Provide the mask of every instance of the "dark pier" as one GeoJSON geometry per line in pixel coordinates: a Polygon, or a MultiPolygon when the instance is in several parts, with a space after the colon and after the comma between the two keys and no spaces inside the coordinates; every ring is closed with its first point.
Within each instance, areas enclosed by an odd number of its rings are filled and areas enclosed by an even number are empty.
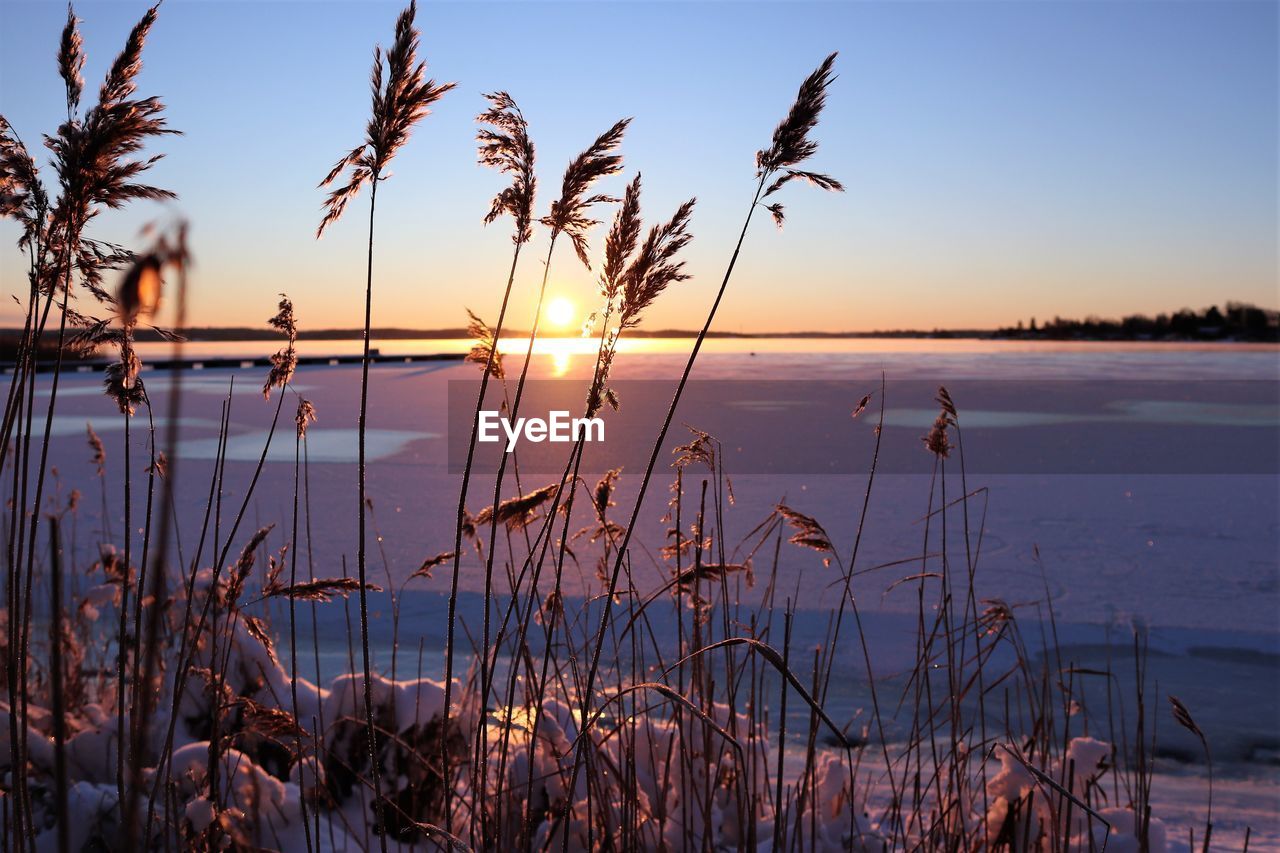
{"type": "MultiPolygon", "coordinates": [[[[235,358],[221,357],[194,358],[147,360],[145,367],[147,371],[242,369],[253,368],[271,368],[270,357],[235,358]]],[[[375,351],[370,356],[371,364],[405,364],[446,361],[463,361],[466,353],[446,353],[399,355],[384,355],[375,351]]],[[[360,354],[328,356],[298,356],[298,366],[321,366],[358,365],[363,361],[360,354]]],[[[69,373],[102,372],[112,361],[103,359],[92,359],[82,361],[64,360],[63,370],[69,373]]],[[[51,372],[55,366],[52,360],[37,363],[37,372],[51,372]]],[[[6,374],[11,373],[14,368],[12,361],[3,365],[2,371],[6,374]]]]}

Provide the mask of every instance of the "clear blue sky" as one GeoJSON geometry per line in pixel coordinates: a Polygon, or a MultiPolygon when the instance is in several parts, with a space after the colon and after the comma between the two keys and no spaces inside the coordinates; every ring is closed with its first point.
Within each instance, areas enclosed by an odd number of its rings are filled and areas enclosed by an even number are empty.
{"type": "MultiPolygon", "coordinates": [[[[394,176],[380,194],[375,325],[461,326],[464,305],[493,317],[509,260],[509,226],[479,221],[503,179],[475,164],[472,121],[485,90],[508,89],[525,109],[538,150],[543,211],[570,156],[621,115],[636,116],[625,144],[628,172],[644,171],[646,218],[665,216],[685,196],[699,196],[689,270],[697,277],[664,297],[647,318],[650,327],[695,326],[714,294],[752,189],[753,161],[805,75],[831,49],[842,52],[814,166],[846,182],[845,195],[789,186],[787,230],[779,234],[764,217],[755,225],[717,327],[744,331],[990,326],[1023,318],[1153,311],[1240,299],[1277,306],[1277,4],[1272,2],[1148,2],[659,3],[422,3],[418,17],[431,74],[458,83],[394,162],[394,176]]],[[[313,238],[322,196],[315,183],[361,137],[369,106],[367,80],[373,44],[390,40],[398,3],[166,0],[146,51],[139,93],[164,96],[172,125],[187,134],[160,141],[166,157],[151,178],[181,194],[177,209],[190,218],[199,267],[192,310],[199,324],[259,324],[272,313],[277,291],[289,291],[308,327],[357,326],[361,319],[366,202],[362,199],[318,244],[313,238]]],[[[65,7],[59,3],[0,0],[0,108],[30,145],[56,126],[64,109],[54,58],[65,7]]],[[[78,3],[88,55],[89,97],[145,3],[78,3]]],[[[583,306],[595,301],[591,277],[558,248],[551,289],[583,306]]],[[[129,241],[159,210],[142,205],[97,219],[95,235],[129,241]]],[[[26,291],[13,223],[0,223],[3,294],[26,291]]],[[[540,264],[533,256],[522,269],[512,323],[526,327],[540,264]]],[[[530,255],[546,251],[541,233],[530,255]]]]}

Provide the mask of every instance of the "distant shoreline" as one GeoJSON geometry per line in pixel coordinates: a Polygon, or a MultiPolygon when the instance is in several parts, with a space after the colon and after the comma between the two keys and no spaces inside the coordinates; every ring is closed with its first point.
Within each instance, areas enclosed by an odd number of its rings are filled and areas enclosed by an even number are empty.
{"type": "MultiPolygon", "coordinates": [[[[860,332],[847,331],[837,332],[806,331],[753,333],[749,332],[709,331],[706,337],[718,339],[854,339],[879,338],[998,338],[997,330],[958,329],[929,331],[915,330],[899,330],[860,332]]],[[[471,338],[466,328],[421,329],[394,328],[375,328],[370,331],[373,338],[384,340],[466,340],[471,338]]],[[[187,338],[194,341],[276,340],[280,333],[269,329],[234,327],[220,328],[188,328],[187,338]]],[[[319,329],[299,332],[300,340],[360,340],[364,334],[362,329],[319,329]]],[[[691,339],[698,337],[697,330],[671,329],[644,330],[628,329],[628,337],[638,338],[691,339]]],[[[503,338],[528,337],[529,331],[523,329],[505,329],[503,338]]],[[[157,335],[139,330],[137,339],[161,339],[157,335]]],[[[541,334],[542,337],[579,337],[575,334],[565,335],[541,334]]]]}
{"type": "MultiPolygon", "coordinates": [[[[1059,335],[1030,332],[1015,332],[1005,329],[956,329],[952,330],[894,330],[825,332],[820,331],[764,332],[710,331],[707,339],[746,340],[807,339],[814,340],[973,340],[1051,342],[1127,342],[1174,345],[1192,343],[1253,344],[1275,342],[1270,340],[1244,337],[1163,337],[1112,335],[1059,335]]],[[[200,327],[186,329],[186,340],[193,342],[234,342],[277,341],[280,334],[275,330],[245,327],[200,327]]],[[[462,328],[431,329],[375,328],[370,331],[373,340],[470,340],[467,330],[462,328]]],[[[339,341],[362,340],[362,329],[319,329],[299,332],[299,340],[320,341],[339,341]]],[[[627,332],[630,337],[645,339],[695,339],[698,331],[677,329],[645,330],[632,329],[627,332]]],[[[159,342],[164,339],[153,330],[144,327],[137,330],[136,339],[140,342],[159,342]]],[[[0,332],[0,340],[16,340],[23,332],[17,328],[2,328],[0,332]]],[[[528,330],[512,329],[504,331],[504,338],[528,337],[528,330]]],[[[548,338],[562,337],[577,338],[577,335],[542,335],[548,338]]]]}

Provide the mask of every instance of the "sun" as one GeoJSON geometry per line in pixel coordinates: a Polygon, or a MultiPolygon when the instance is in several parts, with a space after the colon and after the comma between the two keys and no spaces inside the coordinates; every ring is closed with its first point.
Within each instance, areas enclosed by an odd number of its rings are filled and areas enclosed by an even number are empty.
{"type": "Polygon", "coordinates": [[[560,328],[567,328],[573,323],[576,313],[575,305],[568,299],[561,296],[552,300],[546,307],[546,318],[553,325],[560,328]]]}

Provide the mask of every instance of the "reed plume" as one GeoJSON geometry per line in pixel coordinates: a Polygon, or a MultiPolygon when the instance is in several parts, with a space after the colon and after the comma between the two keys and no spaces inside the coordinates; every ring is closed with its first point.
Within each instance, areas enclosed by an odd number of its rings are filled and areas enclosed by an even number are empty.
{"type": "Polygon", "coordinates": [[[454,556],[453,552],[441,552],[424,560],[419,567],[412,572],[406,580],[420,577],[431,579],[432,575],[431,573],[434,568],[452,559],[454,556]]]}
{"type": "Polygon", "coordinates": [[[528,242],[532,236],[532,221],[536,187],[536,176],[534,171],[535,149],[529,137],[527,122],[512,96],[504,91],[484,95],[490,101],[491,107],[475,119],[483,126],[477,132],[480,163],[512,176],[512,184],[494,196],[489,213],[484,218],[484,224],[490,224],[504,214],[512,216],[515,224],[512,240],[517,244],[528,242]]]}
{"type": "Polygon", "coordinates": [[[466,308],[469,320],[466,334],[474,340],[472,346],[465,358],[467,362],[478,364],[487,376],[501,380],[505,376],[501,354],[498,349],[498,329],[489,327],[477,314],[466,308]]]}
{"type": "MultiPolygon", "coordinates": [[[[152,6],[132,29],[122,51],[114,60],[99,91],[98,103],[81,120],[71,117],[46,142],[53,155],[53,161],[60,183],[60,194],[53,211],[65,254],[77,251],[81,231],[101,207],[116,209],[135,199],[162,200],[176,198],[174,192],[136,181],[163,156],[134,159],[151,137],[179,133],[168,127],[159,97],[133,98],[142,66],[141,53],[157,15],[158,6],[152,6]]],[[[77,76],[84,60],[73,15],[62,40],[66,53],[60,53],[59,64],[68,93],[68,110],[72,113],[78,104],[82,83],[77,76]]]]}
{"type": "Polygon", "coordinates": [[[775,509],[778,515],[791,527],[796,531],[787,539],[790,544],[812,549],[820,552],[835,553],[835,549],[827,532],[817,520],[809,516],[799,512],[784,504],[778,504],[775,509]]]}
{"type": "Polygon", "coordinates": [[[687,228],[697,199],[690,199],[682,204],[666,224],[652,227],[635,260],[629,265],[624,280],[619,322],[621,329],[638,326],[642,314],[670,284],[687,280],[690,276],[683,272],[684,262],[676,257],[692,238],[687,228]]]}
{"type": "MultiPolygon", "coordinates": [[[[772,180],[763,194],[764,199],[770,197],[791,181],[800,180],[829,191],[843,191],[843,185],[837,180],[825,174],[792,168],[813,156],[818,151],[818,143],[808,135],[816,126],[825,104],[827,88],[835,78],[831,73],[837,53],[832,53],[801,85],[796,99],[787,115],[775,129],[770,147],[756,152],[757,172],[762,181],[772,180]]],[[[783,206],[777,202],[765,206],[780,229],[784,225],[785,215],[783,206]]]]}
{"type": "Polygon", "coordinates": [[[609,309],[617,298],[625,280],[623,274],[627,264],[638,243],[640,232],[642,227],[640,206],[641,186],[641,174],[637,173],[636,177],[628,185],[605,242],[605,257],[601,277],[601,294],[606,301],[605,310],[609,309]]]}
{"type": "Polygon", "coordinates": [[[560,198],[553,202],[549,214],[539,221],[551,230],[553,240],[561,232],[570,238],[577,256],[587,269],[591,269],[586,233],[599,222],[589,216],[589,209],[596,204],[617,202],[616,198],[603,194],[588,195],[591,186],[600,179],[619,172],[622,167],[622,158],[616,151],[631,120],[625,117],[617,122],[600,136],[571,162],[564,173],[560,198]]]}
{"type": "Polygon", "coordinates": [[[317,230],[317,237],[341,217],[347,205],[367,182],[375,187],[385,168],[408,139],[414,126],[430,112],[428,108],[455,87],[456,83],[437,83],[432,79],[425,79],[426,63],[418,61],[419,33],[415,25],[416,0],[412,0],[397,18],[394,42],[384,57],[381,47],[375,47],[373,68],[371,73],[372,111],[364,142],[338,161],[318,186],[323,188],[333,183],[344,171],[348,172],[345,184],[336,187],[324,202],[325,214],[317,230]]]}
{"type": "MultiPolygon", "coordinates": [[[[754,212],[769,180],[775,180],[770,190],[775,192],[789,180],[803,178],[832,190],[842,189],[840,184],[828,176],[791,169],[816,153],[818,145],[809,135],[815,129],[825,104],[827,88],[834,79],[832,71],[836,54],[832,53],[803,82],[786,116],[775,129],[771,144],[756,154],[757,182],[755,193],[717,294],[694,344],[651,452],[632,512],[617,550],[604,601],[613,601],[628,549],[657,460],[697,357],[713,322],[732,275],[754,212]],[[790,170],[779,177],[778,170],[790,170]]],[[[590,707],[612,609],[604,606],[582,695],[582,719],[590,719],[590,707]]],[[[576,785],[584,752],[578,748],[569,790],[576,785]]],[[[773,216],[780,222],[781,208],[773,216]]]]}
{"type": "Polygon", "coordinates": [[[304,398],[300,398],[295,415],[295,420],[296,430],[298,438],[305,438],[309,424],[316,422],[318,418],[314,404],[309,400],[304,398]]]}
{"type": "Polygon", "coordinates": [[[306,601],[329,602],[335,594],[345,598],[351,592],[364,589],[380,593],[382,587],[372,584],[361,584],[356,578],[341,577],[337,578],[318,579],[290,584],[271,583],[264,587],[263,598],[282,597],[306,601]]]}
{"type": "Polygon", "coordinates": [[[96,466],[97,476],[101,477],[104,476],[106,460],[106,454],[104,445],[101,439],[95,431],[90,423],[86,423],[86,427],[88,442],[93,454],[90,462],[96,466]]]}
{"type": "Polygon", "coordinates": [[[1206,757],[1208,778],[1208,803],[1205,830],[1202,843],[1202,853],[1208,853],[1213,830],[1212,806],[1213,802],[1213,767],[1212,756],[1206,735],[1194,719],[1186,705],[1177,697],[1170,694],[1167,698],[1170,702],[1172,715],[1175,721],[1199,740],[1206,757]]]}
{"type": "Polygon", "coordinates": [[[69,114],[73,114],[77,110],[83,90],[84,82],[82,72],[86,59],[83,50],[83,42],[78,29],[78,21],[72,5],[68,3],[67,20],[61,35],[58,56],[58,69],[66,90],[66,102],[69,114]]]}
{"type": "Polygon", "coordinates": [[[684,271],[684,261],[676,258],[692,238],[687,228],[697,199],[691,199],[681,205],[667,223],[652,227],[642,245],[638,242],[642,227],[640,203],[641,177],[638,173],[626,190],[605,242],[605,258],[600,279],[600,290],[603,297],[601,341],[593,378],[587,397],[587,417],[593,417],[606,402],[617,409],[617,396],[607,383],[622,331],[639,325],[641,315],[669,285],[690,278],[684,271]],[[611,319],[617,314],[616,326],[611,326],[611,319]]]}
{"type": "MultiPolygon", "coordinates": [[[[291,300],[282,292],[277,313],[268,320],[269,325],[286,335],[286,345],[271,356],[271,369],[263,387],[263,397],[269,400],[271,391],[275,386],[283,389],[287,386],[297,367],[296,344],[298,333],[291,300]]],[[[305,431],[305,416],[301,415],[302,420],[298,420],[300,430],[305,431]]]]}
{"type": "Polygon", "coordinates": [[[18,244],[19,248],[26,248],[34,242],[43,225],[44,212],[48,209],[48,197],[39,178],[37,166],[27,149],[6,118],[0,115],[0,217],[15,219],[23,228],[18,244]]]}
{"type": "MultiPolygon", "coordinates": [[[[348,170],[347,183],[333,190],[324,203],[325,213],[316,232],[318,239],[327,226],[340,218],[347,205],[365,183],[370,183],[370,204],[360,405],[358,425],[358,530],[357,565],[359,584],[359,604],[364,676],[364,708],[378,826],[385,829],[371,690],[371,668],[368,637],[368,610],[366,588],[366,434],[372,298],[374,235],[377,187],[389,162],[407,141],[414,126],[429,113],[429,107],[457,85],[425,79],[425,62],[418,61],[419,33],[415,25],[416,0],[412,0],[397,18],[394,42],[384,58],[380,47],[376,48],[371,76],[372,108],[364,142],[339,161],[320,183],[321,188],[330,185],[344,170],[348,170]]],[[[385,831],[379,830],[379,843],[385,853],[386,847],[385,831]]]]}
{"type": "Polygon", "coordinates": [[[498,504],[496,512],[492,506],[484,508],[473,517],[476,525],[492,522],[505,525],[509,530],[521,529],[529,524],[535,518],[538,509],[557,494],[559,487],[554,482],[526,494],[505,500],[498,504]]]}
{"type": "Polygon", "coordinates": [[[104,382],[106,395],[115,401],[122,414],[132,417],[138,407],[146,401],[146,393],[140,375],[142,367],[141,362],[134,349],[130,335],[122,332],[115,337],[119,350],[119,357],[106,367],[104,382]]]}

